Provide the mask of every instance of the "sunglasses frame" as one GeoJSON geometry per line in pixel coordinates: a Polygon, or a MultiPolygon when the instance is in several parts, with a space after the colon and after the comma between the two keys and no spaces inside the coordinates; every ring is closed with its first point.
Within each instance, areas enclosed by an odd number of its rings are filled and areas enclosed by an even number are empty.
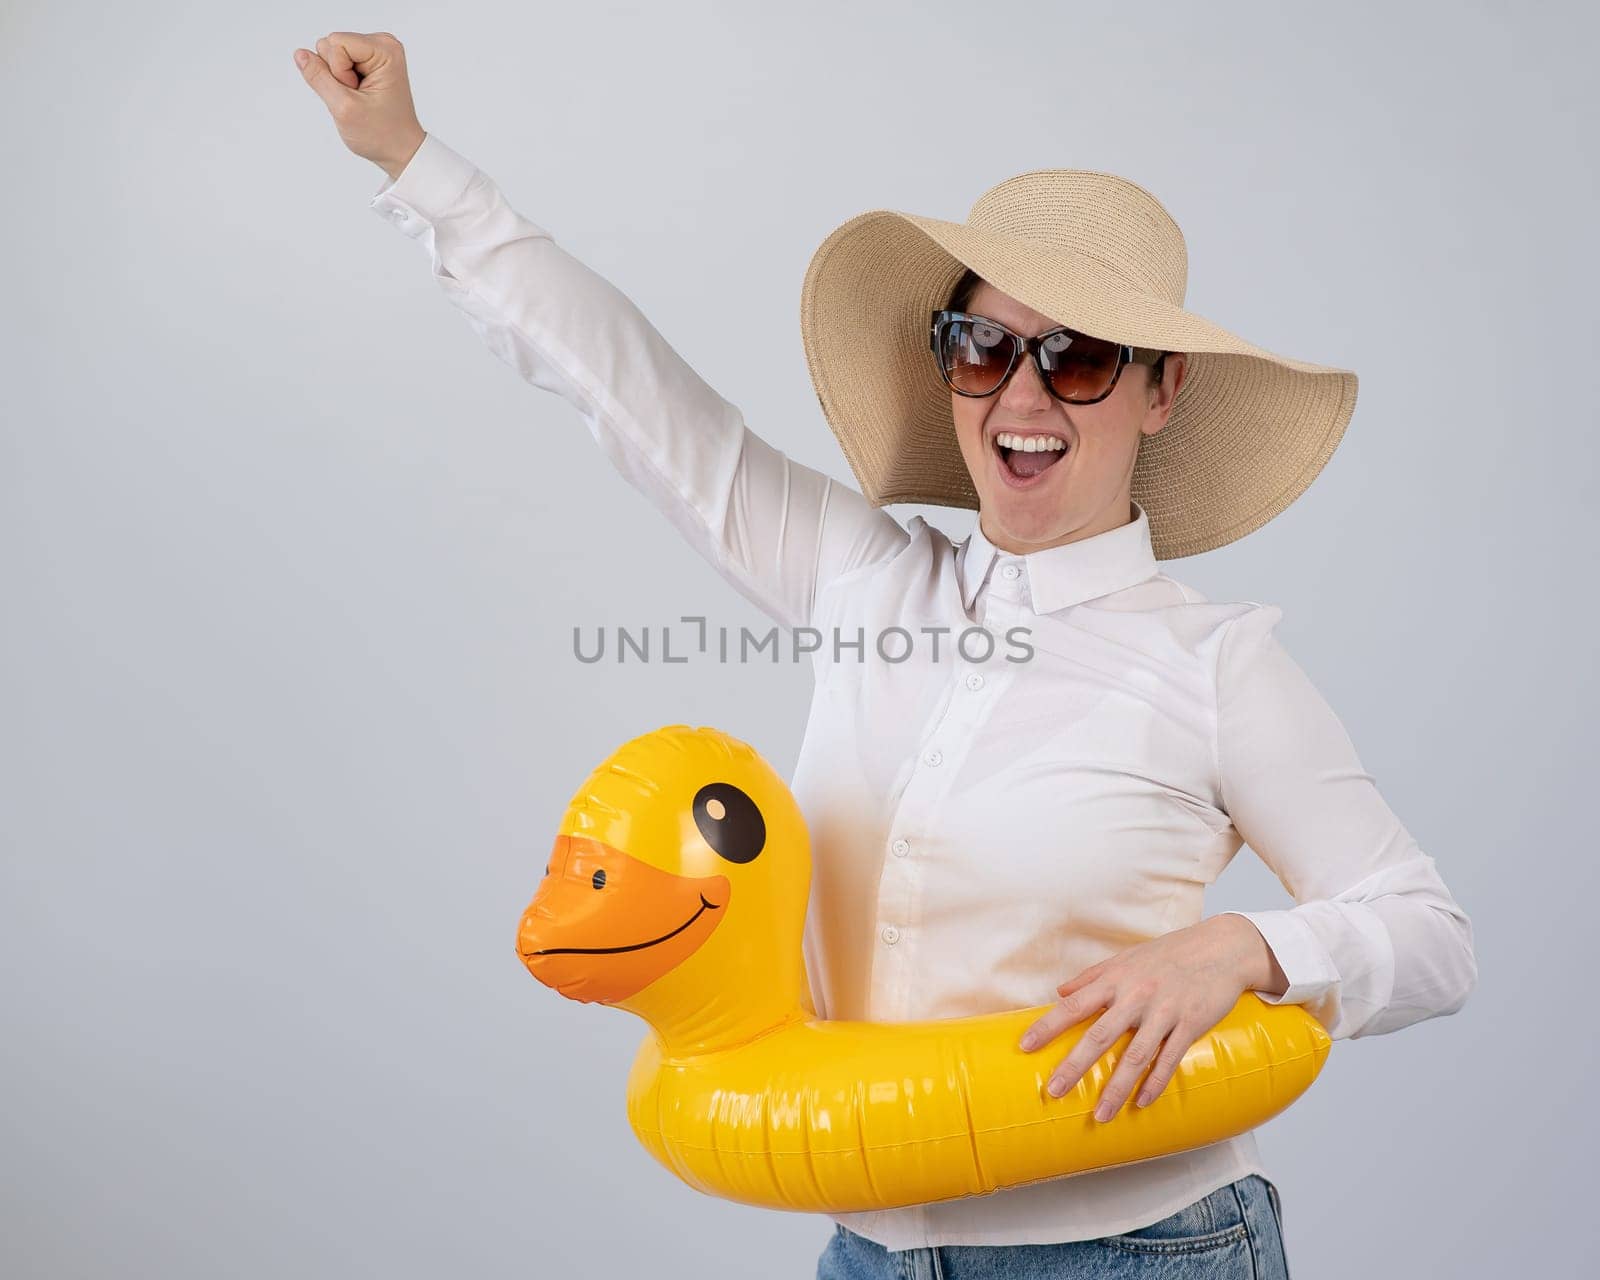
{"type": "Polygon", "coordinates": [[[953,393],[970,398],[985,398],[996,394],[1003,389],[1014,372],[1022,355],[1031,356],[1041,382],[1052,397],[1064,403],[1082,405],[1098,403],[1110,395],[1115,388],[1124,367],[1133,362],[1160,366],[1166,353],[1155,349],[1137,348],[1127,344],[1117,344],[1118,362],[1107,388],[1098,396],[1084,400],[1069,399],[1056,392],[1042,358],[1042,344],[1045,339],[1064,332],[1074,337],[1095,337],[1066,325],[1057,326],[1032,337],[1021,336],[994,319],[975,313],[945,309],[932,312],[929,342],[942,381],[953,393]],[[939,351],[941,330],[946,324],[958,320],[979,321],[999,329],[1013,340],[1008,366],[995,387],[987,392],[965,392],[952,384],[939,351]]]}

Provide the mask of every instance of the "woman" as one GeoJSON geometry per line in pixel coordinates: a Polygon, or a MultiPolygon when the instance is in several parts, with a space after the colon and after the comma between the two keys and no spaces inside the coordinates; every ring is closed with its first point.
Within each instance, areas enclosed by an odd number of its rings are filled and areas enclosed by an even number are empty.
{"type": "MultiPolygon", "coordinates": [[[[802,329],[818,397],[864,490],[860,493],[783,457],[690,369],[627,298],[509,206],[493,181],[416,121],[401,46],[390,34],[334,33],[295,58],[351,148],[386,171],[371,206],[427,247],[436,280],[492,350],[531,383],[569,398],[611,460],[733,585],[780,623],[815,637],[816,692],[793,785],[814,834],[816,864],[805,951],[812,998],[820,1016],[888,1021],[958,1016],[1058,1001],[1022,1044],[1042,1054],[1068,1026],[1093,1023],[1051,1076],[1054,1093],[1092,1082],[1104,1121],[1161,1093],[1186,1049],[1252,989],[1271,1002],[1300,1002],[1339,1038],[1382,1033],[1460,1008],[1476,980],[1470,921],[1376,789],[1333,712],[1275,638],[1276,606],[1212,602],[1158,570],[1157,561],[1222,545],[1262,525],[1304,491],[1333,450],[1354,407],[1354,374],[1275,356],[1183,310],[1186,256],[1179,228],[1149,193],[1113,175],[1038,169],[985,192],[964,225],[878,209],[843,224],[819,247],[804,280],[802,329]],[[1246,841],[1294,894],[1295,908],[1201,916],[1202,892],[1246,841]],[[974,532],[956,545],[917,516],[903,526],[878,505],[899,500],[978,507],[974,532]],[[993,640],[1026,637],[1026,661],[993,640]],[[1099,1059],[1124,1046],[1110,1074],[1099,1059]]],[[[837,1216],[818,1276],[1136,1275],[1286,1276],[1279,1202],[1250,1133],[1193,1151],[951,1202],[837,1216]]]]}

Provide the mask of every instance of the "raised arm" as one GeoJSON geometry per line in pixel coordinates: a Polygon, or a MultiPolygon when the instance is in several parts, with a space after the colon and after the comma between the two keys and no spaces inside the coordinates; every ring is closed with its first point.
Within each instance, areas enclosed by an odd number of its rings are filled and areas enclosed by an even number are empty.
{"type": "Polygon", "coordinates": [[[1243,839],[1277,875],[1298,905],[1287,909],[1231,912],[1249,919],[1260,931],[1291,984],[1280,996],[1258,993],[1269,1003],[1303,1003],[1336,1039],[1383,1033],[1460,1009],[1477,982],[1471,922],[1443,881],[1433,858],[1422,851],[1383,798],[1337,715],[1273,633],[1282,609],[1261,604],[1230,623],[1218,656],[1217,756],[1223,805],[1243,839]]]}
{"type": "MultiPolygon", "coordinates": [[[[517,213],[488,176],[434,135],[393,123],[393,141],[381,147],[366,137],[348,103],[340,134],[359,133],[363,151],[390,175],[369,201],[374,211],[427,248],[434,278],[488,347],[532,385],[561,395],[575,407],[609,459],[731,584],[772,618],[789,627],[809,624],[817,591],[838,575],[894,555],[907,543],[907,530],[854,489],[790,459],[747,428],[742,413],[703,381],[622,291],[566,251],[547,230],[517,213]]],[[[391,36],[356,37],[356,45],[341,32],[337,48],[349,48],[354,72],[367,65],[394,82],[399,45],[391,36]]]]}

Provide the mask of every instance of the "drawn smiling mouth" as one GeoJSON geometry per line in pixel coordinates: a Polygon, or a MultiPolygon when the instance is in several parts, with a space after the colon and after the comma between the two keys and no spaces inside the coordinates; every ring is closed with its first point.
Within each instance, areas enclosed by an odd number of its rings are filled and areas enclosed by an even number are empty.
{"type": "Polygon", "coordinates": [[[719,905],[710,902],[701,893],[700,906],[690,918],[669,932],[649,941],[612,947],[562,947],[542,949],[531,954],[535,956],[544,956],[574,954],[616,954],[637,951],[658,945],[676,936],[694,924],[706,910],[717,910],[719,905]]]}
{"type": "Polygon", "coordinates": [[[556,838],[543,880],[519,922],[517,945],[519,958],[537,980],[573,1000],[613,1004],[628,1000],[693,957],[732,910],[732,886],[725,875],[690,876],[658,867],[593,837],[565,832],[556,838]],[[631,938],[640,940],[611,945],[590,945],[604,939],[631,938]]]}

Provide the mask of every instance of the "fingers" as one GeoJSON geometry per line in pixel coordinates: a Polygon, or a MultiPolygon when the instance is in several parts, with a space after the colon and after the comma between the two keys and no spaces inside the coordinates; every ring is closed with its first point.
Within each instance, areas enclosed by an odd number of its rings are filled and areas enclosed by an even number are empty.
{"type": "Polygon", "coordinates": [[[1168,1036],[1163,1050],[1158,1058],[1136,1100],[1138,1106],[1148,1106],[1165,1089],[1188,1050],[1197,1038],[1197,1033],[1180,1022],[1168,1036]]]}
{"type": "Polygon", "coordinates": [[[337,113],[337,109],[343,106],[343,100],[352,91],[339,82],[324,59],[317,53],[309,53],[300,68],[304,79],[323,101],[330,111],[337,113]]]}
{"type": "MultiPolygon", "coordinates": [[[[338,82],[352,89],[359,87],[362,75],[377,58],[387,33],[364,33],[341,31],[328,34],[317,41],[316,49],[326,62],[338,82]]],[[[390,52],[386,45],[383,52],[390,52]]]]}
{"type": "Polygon", "coordinates": [[[1052,1041],[1068,1028],[1076,1025],[1105,1006],[1111,995],[1109,989],[1086,987],[1060,1000],[1045,1014],[1027,1028],[1020,1041],[1020,1047],[1025,1051],[1032,1051],[1052,1041]]]}
{"type": "Polygon", "coordinates": [[[1096,1120],[1103,1122],[1109,1121],[1120,1109],[1146,1069],[1152,1065],[1173,1027],[1173,1019],[1147,1014],[1127,1049],[1120,1056],[1117,1066],[1103,1091],[1094,1113],[1096,1120]]]}
{"type": "Polygon", "coordinates": [[[1085,1031],[1074,1047],[1058,1066],[1047,1085],[1047,1091],[1054,1097],[1062,1097],[1138,1018],[1138,1014],[1129,1001],[1114,1004],[1085,1031]]]}
{"type": "Polygon", "coordinates": [[[315,52],[310,54],[301,68],[304,77],[331,108],[345,99],[341,90],[354,91],[361,90],[365,77],[383,67],[404,68],[404,49],[398,39],[388,32],[362,33],[341,31],[329,33],[315,42],[315,52]]]}
{"type": "Polygon", "coordinates": [[[359,88],[360,78],[355,69],[355,59],[348,44],[341,37],[350,33],[337,33],[319,39],[316,43],[316,50],[328,66],[331,74],[341,84],[352,89],[359,88]]]}

